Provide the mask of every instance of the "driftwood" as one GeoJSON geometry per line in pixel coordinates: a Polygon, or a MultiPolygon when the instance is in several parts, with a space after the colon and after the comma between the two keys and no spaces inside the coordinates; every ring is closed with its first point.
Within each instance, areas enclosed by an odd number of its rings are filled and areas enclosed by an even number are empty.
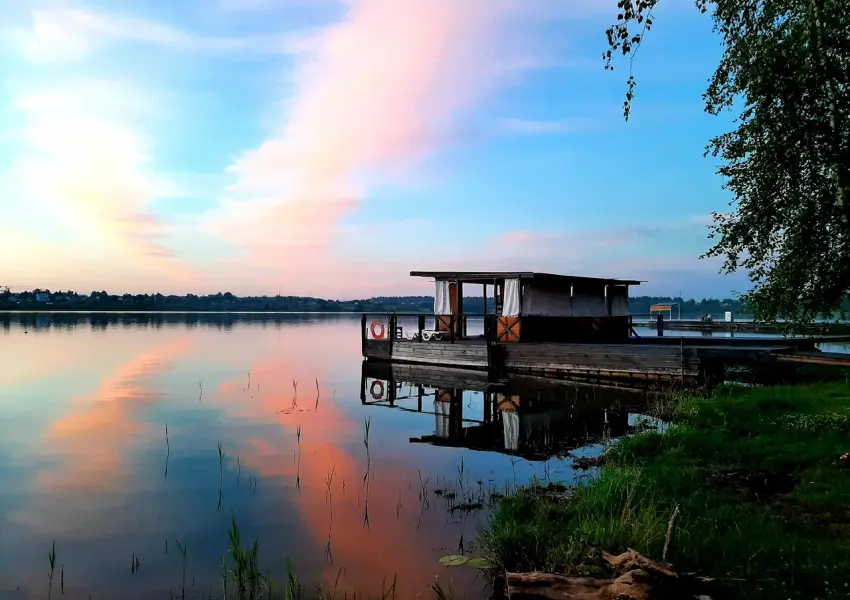
{"type": "Polygon", "coordinates": [[[512,599],[545,600],[711,600],[708,596],[700,595],[698,589],[703,582],[696,579],[679,577],[671,565],[649,559],[633,550],[619,555],[603,553],[603,557],[619,575],[615,578],[601,579],[584,578],[545,573],[506,573],[507,594],[512,599]]]}

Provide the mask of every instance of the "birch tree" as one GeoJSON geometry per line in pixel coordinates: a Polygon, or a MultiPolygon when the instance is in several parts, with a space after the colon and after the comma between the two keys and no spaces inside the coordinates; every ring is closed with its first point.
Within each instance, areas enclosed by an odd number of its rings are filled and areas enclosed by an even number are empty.
{"type": "MultiPolygon", "coordinates": [[[[724,52],[703,96],[706,112],[715,115],[727,110],[739,110],[735,129],[709,140],[705,153],[719,159],[723,188],[731,192],[730,212],[714,213],[708,236],[713,244],[703,256],[723,258],[722,273],[746,269],[753,286],[743,298],[762,320],[786,319],[797,325],[821,316],[833,316],[850,290],[850,88],[850,0],[696,0],[696,9],[713,19],[715,32],[722,38],[724,52]]],[[[654,24],[654,10],[663,0],[620,0],[617,20],[607,31],[608,47],[602,57],[608,70],[624,59],[629,64],[624,116],[628,120],[635,95],[636,53],[654,24]]]]}

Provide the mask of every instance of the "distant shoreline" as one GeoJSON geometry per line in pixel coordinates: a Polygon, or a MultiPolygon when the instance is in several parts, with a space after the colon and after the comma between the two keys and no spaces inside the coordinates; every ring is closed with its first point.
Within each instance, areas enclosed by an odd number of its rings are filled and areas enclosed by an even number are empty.
{"type": "MultiPolygon", "coordinates": [[[[54,308],[50,309],[0,309],[0,314],[129,314],[247,314],[316,314],[360,316],[362,312],[346,311],[290,311],[268,310],[202,310],[180,309],[138,310],[129,309],[121,310],[111,310],[59,309],[54,308]]],[[[393,311],[383,311],[388,313],[393,311]]]]}

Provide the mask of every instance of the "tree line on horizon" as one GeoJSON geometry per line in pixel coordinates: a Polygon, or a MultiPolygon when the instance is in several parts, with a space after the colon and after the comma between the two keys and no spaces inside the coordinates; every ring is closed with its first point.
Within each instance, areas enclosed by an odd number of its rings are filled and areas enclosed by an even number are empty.
{"type": "MultiPolygon", "coordinates": [[[[72,291],[33,290],[15,293],[8,291],[0,293],[0,308],[10,310],[97,310],[136,311],[140,310],[161,311],[175,310],[246,311],[383,312],[396,312],[433,313],[434,296],[384,296],[351,300],[337,300],[300,296],[238,296],[230,292],[205,295],[187,294],[183,295],[145,294],[110,294],[105,290],[82,294],[72,291]]],[[[747,307],[738,300],[709,298],[693,299],[659,296],[637,296],[629,298],[632,314],[647,315],[652,304],[679,303],[683,317],[695,317],[706,313],[718,315],[730,310],[737,315],[748,315],[747,307]]],[[[464,297],[465,311],[470,314],[484,312],[484,298],[480,296],[464,297]]],[[[494,310],[493,299],[488,297],[488,313],[494,310]]]]}

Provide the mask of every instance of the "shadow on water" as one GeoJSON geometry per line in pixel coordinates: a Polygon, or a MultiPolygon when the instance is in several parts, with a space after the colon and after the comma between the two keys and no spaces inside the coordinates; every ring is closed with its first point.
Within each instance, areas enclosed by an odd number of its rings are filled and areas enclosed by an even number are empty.
{"type": "Polygon", "coordinates": [[[277,326],[357,319],[360,315],[325,313],[216,312],[106,312],[60,311],[22,312],[0,311],[0,329],[9,331],[13,325],[28,330],[37,330],[90,328],[97,330],[104,330],[110,327],[144,328],[187,328],[200,327],[229,330],[239,325],[277,326]]]}
{"type": "Polygon", "coordinates": [[[658,389],[580,384],[571,381],[516,377],[497,381],[488,380],[487,373],[425,366],[378,363],[366,360],[362,365],[360,402],[367,406],[381,406],[434,417],[434,432],[410,438],[408,442],[510,455],[529,461],[542,461],[568,457],[572,451],[591,445],[605,444],[655,422],[648,413],[652,400],[662,394],[658,389]]]}
{"type": "Polygon", "coordinates": [[[345,315],[124,313],[0,313],[0,361],[8,367],[0,376],[0,557],[10,576],[0,579],[0,598],[47,597],[46,559],[55,544],[54,598],[106,598],[117,589],[127,598],[168,597],[173,588],[190,597],[220,597],[219,571],[234,516],[248,550],[259,539],[259,567],[286,581],[288,558],[306,588],[318,584],[380,597],[383,583],[398,581],[398,597],[427,596],[429,584],[452,582],[457,597],[484,598],[490,591],[472,570],[447,570],[438,560],[449,554],[474,554],[477,528],[488,516],[492,497],[535,478],[572,484],[588,474],[573,464],[574,457],[591,457],[617,438],[645,425],[655,391],[520,378],[489,382],[485,373],[363,362],[360,354],[359,318],[345,315]]]}

